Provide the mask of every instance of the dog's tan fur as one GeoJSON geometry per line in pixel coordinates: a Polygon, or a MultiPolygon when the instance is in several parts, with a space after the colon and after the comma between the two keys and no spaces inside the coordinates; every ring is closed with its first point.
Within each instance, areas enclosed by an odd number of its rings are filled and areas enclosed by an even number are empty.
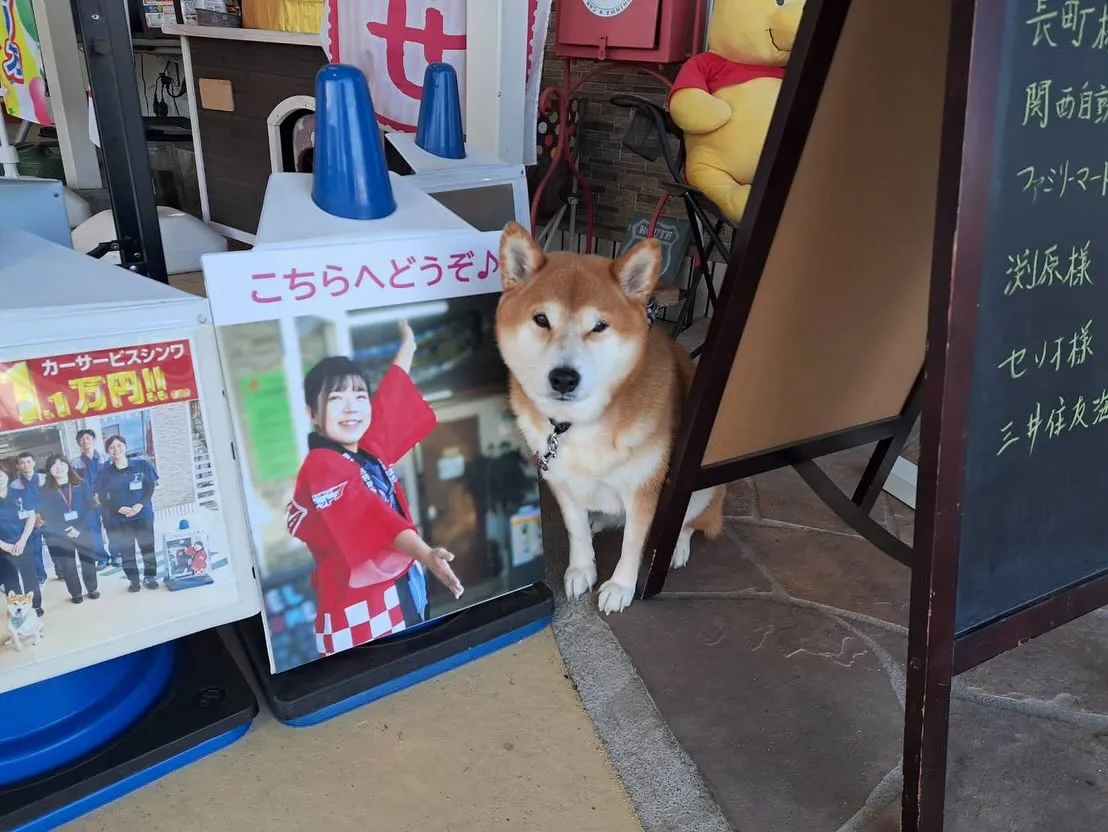
{"type": "MultiPolygon", "coordinates": [[[[684,401],[691,386],[695,366],[685,351],[658,328],[649,328],[644,309],[659,276],[662,252],[654,239],[641,242],[616,261],[596,256],[561,253],[544,254],[523,227],[509,222],[501,239],[501,271],[504,290],[495,316],[498,344],[510,372],[510,403],[526,441],[537,455],[545,451],[552,421],[570,423],[544,476],[561,508],[570,540],[570,564],[565,576],[566,595],[573,598],[589,591],[597,580],[591,533],[619,518],[625,525],[621,556],[611,578],[600,587],[598,602],[602,612],[620,611],[632,602],[643,551],[666,473],[684,401]],[[556,389],[552,369],[577,373],[580,382],[568,393],[556,389]]],[[[721,532],[724,489],[720,487],[694,493],[671,564],[685,566],[694,530],[713,538],[721,532]]]]}

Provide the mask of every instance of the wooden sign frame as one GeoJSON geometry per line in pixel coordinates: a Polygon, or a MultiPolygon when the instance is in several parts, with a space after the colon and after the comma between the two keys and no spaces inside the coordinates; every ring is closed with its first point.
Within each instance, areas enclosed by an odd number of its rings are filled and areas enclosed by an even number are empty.
{"type": "MultiPolygon", "coordinates": [[[[1108,603],[1108,569],[959,635],[955,628],[963,482],[981,272],[983,268],[1005,20],[1010,0],[947,0],[947,4],[886,4],[904,15],[938,10],[943,17],[913,20],[914,34],[897,45],[909,49],[909,41],[930,38],[928,48],[942,57],[935,82],[939,98],[935,155],[929,186],[935,195],[928,231],[927,347],[920,368],[896,413],[722,459],[708,459],[731,377],[740,364],[741,348],[758,322],[756,307],[779,235],[788,233],[790,201],[802,180],[805,153],[828,138],[819,125],[821,103],[843,53],[864,51],[856,40],[848,46],[847,24],[864,29],[850,13],[874,15],[882,0],[809,0],[745,214],[733,238],[732,255],[677,438],[671,467],[648,540],[638,593],[646,599],[661,591],[692,492],[791,465],[830,508],[873,544],[912,569],[904,746],[903,832],[942,832],[952,677],[1108,603]],[[923,417],[914,546],[906,546],[871,519],[868,514],[920,412],[923,417]],[[847,496],[814,462],[818,457],[873,442],[878,444],[853,495],[847,496]]],[[[742,432],[746,424],[726,425],[742,432]]]]}
{"type": "MultiPolygon", "coordinates": [[[[820,371],[836,380],[808,379],[821,392],[808,394],[807,410],[820,408],[822,393],[848,377],[860,377],[852,362],[883,349],[891,321],[910,331],[894,355],[895,367],[884,369],[884,382],[853,397],[864,405],[843,404],[827,421],[808,419],[783,432],[763,422],[754,433],[763,443],[720,455],[720,439],[712,434],[726,418],[729,381],[744,372],[751,376],[751,351],[774,349],[773,323],[765,327],[767,296],[780,315],[804,291],[797,278],[806,279],[792,263],[781,265],[782,251],[791,249],[790,241],[776,245],[779,237],[817,232],[821,223],[803,204],[810,201],[801,178],[825,167],[836,132],[834,109],[857,90],[850,87],[852,73],[879,70],[879,65],[841,66],[833,79],[837,48],[852,5],[851,0],[808,0],[744,217],[733,237],[730,259],[674,449],[673,460],[648,540],[638,590],[645,599],[662,590],[690,496],[694,491],[791,465],[830,508],[869,542],[906,566],[911,562],[911,548],[870,517],[871,510],[920,413],[923,361],[935,178],[918,179],[917,189],[930,187],[900,225],[922,227],[909,246],[925,261],[916,266],[908,295],[888,295],[895,310],[887,319],[880,304],[855,313],[841,309],[828,326],[864,334],[851,345],[854,351],[820,371]],[[825,455],[873,443],[878,443],[852,495],[845,494],[814,461],[825,455]],[[794,295],[782,298],[781,285],[794,295]],[[827,82],[834,102],[827,104],[827,82]]],[[[863,267],[856,286],[841,268],[836,274],[817,276],[811,285],[826,283],[834,291],[866,292],[885,278],[879,269],[863,267]]],[[[822,343],[802,345],[808,357],[820,353],[836,338],[836,332],[825,328],[822,343]]],[[[941,76],[926,95],[934,104],[934,121],[941,117],[941,76]]],[[[798,357],[784,357],[775,371],[778,377],[797,372],[798,357]]],[[[814,240],[816,247],[833,248],[840,225],[831,224],[828,238],[814,240]]],[[[788,412],[800,400],[786,395],[778,398],[776,413],[788,412]]],[[[937,123],[929,129],[934,138],[933,165],[937,176],[939,136],[937,123]]],[[[869,184],[888,201],[889,189],[872,178],[869,184]]],[[[762,368],[754,373],[763,387],[774,385],[762,368]]],[[[819,318],[810,305],[802,312],[808,325],[819,318]]],[[[743,434],[752,420],[748,411],[735,433],[743,434]]],[[[856,211],[864,215],[882,209],[871,204],[856,211]]],[[[841,403],[852,397],[849,390],[838,397],[841,403]]],[[[852,253],[862,248],[855,234],[852,253]]],[[[865,132],[853,118],[853,131],[865,132]]],[[[840,250],[838,260],[850,258],[840,250]]]]}
{"type": "Polygon", "coordinates": [[[1104,571],[960,634],[956,632],[957,584],[959,568],[964,475],[978,308],[985,252],[1005,24],[1009,0],[954,1],[935,248],[924,398],[908,645],[902,829],[906,832],[942,832],[944,814],[951,683],[952,677],[1108,604],[1108,571],[1104,571]]]}

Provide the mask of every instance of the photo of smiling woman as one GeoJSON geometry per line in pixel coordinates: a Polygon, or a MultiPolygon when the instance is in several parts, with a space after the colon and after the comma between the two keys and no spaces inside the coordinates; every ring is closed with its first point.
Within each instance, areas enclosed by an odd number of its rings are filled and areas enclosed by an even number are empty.
{"type": "Polygon", "coordinates": [[[305,403],[313,428],[286,515],[288,532],[306,545],[316,563],[311,579],[316,595],[315,633],[319,654],[328,655],[398,632],[430,619],[425,570],[429,572],[458,599],[464,590],[449,564],[455,556],[446,550],[429,546],[416,531],[406,496],[392,468],[437,426],[436,416],[409,376],[417,342],[407,322],[400,322],[401,346],[375,392],[357,363],[344,356],[330,356],[319,361],[304,377],[305,403]]]}

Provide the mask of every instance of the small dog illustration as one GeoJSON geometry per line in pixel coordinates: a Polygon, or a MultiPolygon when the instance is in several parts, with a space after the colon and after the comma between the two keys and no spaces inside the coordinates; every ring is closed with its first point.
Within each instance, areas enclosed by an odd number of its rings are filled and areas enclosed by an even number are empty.
{"type": "Polygon", "coordinates": [[[33,646],[37,646],[40,639],[44,637],[42,623],[33,606],[33,593],[19,594],[10,590],[7,596],[8,638],[7,643],[12,644],[16,651],[22,651],[25,639],[33,639],[33,646]]]}

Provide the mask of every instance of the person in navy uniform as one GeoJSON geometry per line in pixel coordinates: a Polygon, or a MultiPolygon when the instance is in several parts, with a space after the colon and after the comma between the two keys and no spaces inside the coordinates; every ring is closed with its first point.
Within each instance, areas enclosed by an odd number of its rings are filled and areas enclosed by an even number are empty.
{"type": "Polygon", "coordinates": [[[110,462],[99,474],[95,487],[113,555],[121,558],[124,572],[130,581],[129,592],[140,591],[140,573],[136,558],[136,546],[143,558],[142,585],[149,589],[158,589],[152,497],[158,478],[154,465],[144,459],[128,459],[126,441],[117,434],[106,439],[105,446],[110,462]]]}
{"type": "MultiPolygon", "coordinates": [[[[31,452],[23,452],[17,456],[17,477],[9,484],[12,490],[29,493],[32,504],[37,504],[38,493],[45,480],[45,476],[35,471],[35,458],[31,452]]],[[[40,585],[47,581],[47,572],[45,567],[44,550],[45,543],[42,532],[43,521],[40,516],[36,521],[36,525],[28,546],[34,562],[37,578],[40,585]]],[[[55,566],[55,576],[61,578],[55,566]]]]}
{"type": "Polygon", "coordinates": [[[95,543],[100,534],[100,518],[95,514],[93,491],[60,454],[53,454],[46,460],[46,482],[39,491],[38,513],[45,519],[45,535],[53,561],[61,573],[74,604],[83,603],[82,581],[91,601],[99,598],[95,543]]]}
{"type": "Polygon", "coordinates": [[[41,587],[38,581],[31,547],[36,517],[34,497],[32,493],[11,488],[8,475],[0,468],[0,557],[5,567],[2,573],[5,593],[13,591],[20,593],[33,592],[33,607],[39,616],[43,616],[41,587]]]}
{"type": "MultiPolygon", "coordinates": [[[[96,433],[92,429],[85,428],[77,431],[76,440],[82,452],[70,461],[70,466],[88,486],[91,491],[100,473],[108,463],[104,455],[95,447],[96,433]]],[[[97,568],[102,569],[109,565],[110,557],[108,543],[100,511],[98,505],[93,507],[88,518],[89,525],[92,535],[91,548],[95,550],[97,568]]],[[[116,562],[116,566],[122,565],[116,562]]]]}

